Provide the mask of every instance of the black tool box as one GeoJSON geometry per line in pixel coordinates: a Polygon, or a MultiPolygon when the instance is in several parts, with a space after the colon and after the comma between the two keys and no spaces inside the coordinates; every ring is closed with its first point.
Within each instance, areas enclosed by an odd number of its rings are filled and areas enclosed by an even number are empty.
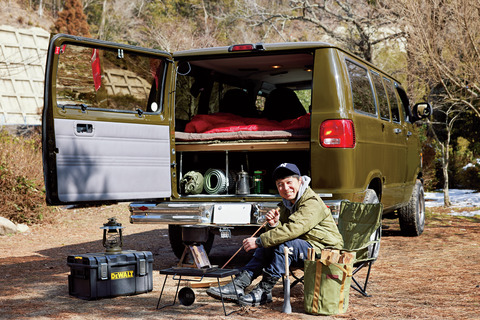
{"type": "Polygon", "coordinates": [[[69,294],[79,298],[88,300],[125,295],[132,295],[152,291],[153,287],[153,256],[151,252],[145,251],[124,250],[118,253],[91,253],[68,256],[67,263],[72,273],[68,276],[69,294]]]}

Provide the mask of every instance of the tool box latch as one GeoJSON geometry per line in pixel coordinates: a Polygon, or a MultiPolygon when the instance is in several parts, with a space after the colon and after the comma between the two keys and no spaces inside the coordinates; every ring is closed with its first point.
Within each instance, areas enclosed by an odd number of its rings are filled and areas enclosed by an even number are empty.
{"type": "Polygon", "coordinates": [[[146,259],[139,259],[139,275],[142,276],[146,275],[146,259]]]}
{"type": "Polygon", "coordinates": [[[108,280],[108,263],[100,263],[100,268],[99,273],[101,281],[102,280],[108,280]]]}

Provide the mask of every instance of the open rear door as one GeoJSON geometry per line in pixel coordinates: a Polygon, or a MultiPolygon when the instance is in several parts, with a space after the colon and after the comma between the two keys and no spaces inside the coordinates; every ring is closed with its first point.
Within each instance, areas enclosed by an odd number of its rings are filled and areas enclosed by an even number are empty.
{"type": "Polygon", "coordinates": [[[52,37],[48,52],[45,85],[43,119],[43,157],[47,204],[98,203],[112,201],[122,201],[167,198],[171,196],[171,177],[174,172],[171,157],[174,152],[170,137],[171,111],[168,105],[170,99],[167,95],[172,69],[171,56],[166,52],[60,34],[52,37]]]}

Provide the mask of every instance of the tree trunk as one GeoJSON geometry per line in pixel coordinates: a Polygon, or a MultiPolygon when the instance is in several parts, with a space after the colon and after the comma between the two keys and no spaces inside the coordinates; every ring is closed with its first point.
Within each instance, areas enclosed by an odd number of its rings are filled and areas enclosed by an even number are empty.
{"type": "Polygon", "coordinates": [[[104,0],[102,8],[101,21],[99,28],[98,35],[98,39],[103,40],[104,40],[104,33],[106,17],[107,9],[107,0],[104,0]]]}
{"type": "Polygon", "coordinates": [[[41,18],[43,15],[43,2],[44,1],[40,0],[39,5],[38,12],[38,14],[41,18]]]}
{"type": "Polygon", "coordinates": [[[443,189],[444,197],[444,206],[447,207],[451,206],[451,203],[449,195],[449,178],[448,174],[449,160],[449,150],[450,136],[450,132],[448,132],[447,135],[447,140],[443,146],[442,144],[442,151],[443,155],[442,162],[442,168],[444,179],[444,191],[443,189]]]}

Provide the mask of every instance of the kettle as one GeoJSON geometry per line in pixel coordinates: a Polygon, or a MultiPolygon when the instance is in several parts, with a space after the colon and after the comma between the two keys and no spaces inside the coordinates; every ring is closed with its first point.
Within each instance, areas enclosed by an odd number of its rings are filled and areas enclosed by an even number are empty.
{"type": "Polygon", "coordinates": [[[237,173],[236,186],[236,194],[241,195],[245,195],[250,193],[250,188],[251,190],[250,183],[250,178],[247,172],[243,170],[243,164],[241,167],[241,171],[237,173]]]}

